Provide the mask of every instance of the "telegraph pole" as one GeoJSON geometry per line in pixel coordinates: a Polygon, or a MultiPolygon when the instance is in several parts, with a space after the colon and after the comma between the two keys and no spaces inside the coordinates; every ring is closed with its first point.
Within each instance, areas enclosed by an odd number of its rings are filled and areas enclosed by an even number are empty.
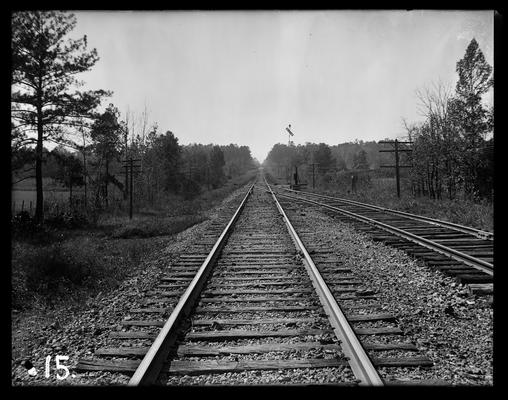
{"type": "Polygon", "coordinates": [[[129,219],[132,219],[133,199],[133,160],[131,157],[130,162],[130,188],[129,192],[130,198],[129,204],[130,202],[129,211],[129,219]]]}
{"type": "Polygon", "coordinates": [[[314,190],[315,188],[315,163],[312,163],[312,186],[314,190]]]}
{"type": "Polygon", "coordinates": [[[397,195],[400,199],[400,182],[399,163],[399,153],[398,142],[396,138],[395,141],[395,145],[394,143],[395,151],[395,165],[396,177],[397,195]]]}
{"type": "Polygon", "coordinates": [[[312,166],[312,188],[315,189],[315,166],[318,165],[319,165],[319,163],[315,163],[315,162],[311,164],[312,166]]]}
{"type": "Polygon", "coordinates": [[[396,139],[393,141],[379,141],[378,144],[390,144],[394,146],[394,148],[389,150],[379,150],[379,152],[386,152],[395,153],[395,166],[391,165],[384,166],[383,165],[379,167],[386,168],[391,168],[395,167],[396,183],[397,196],[400,198],[400,168],[409,168],[412,166],[406,165],[399,165],[399,152],[412,152],[412,149],[403,148],[399,148],[399,144],[412,144],[412,142],[401,142],[396,139]]]}
{"type": "Polygon", "coordinates": [[[133,211],[133,177],[134,173],[139,173],[141,169],[141,165],[136,163],[140,163],[142,159],[134,159],[131,157],[128,159],[123,160],[124,164],[124,168],[126,169],[126,175],[128,170],[130,170],[130,177],[129,202],[129,219],[132,219],[133,211]]]}

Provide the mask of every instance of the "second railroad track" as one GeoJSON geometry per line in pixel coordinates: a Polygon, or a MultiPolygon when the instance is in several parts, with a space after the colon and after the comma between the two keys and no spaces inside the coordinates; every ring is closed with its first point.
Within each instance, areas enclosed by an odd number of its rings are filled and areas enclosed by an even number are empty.
{"type": "Polygon", "coordinates": [[[460,283],[469,284],[472,290],[492,292],[494,269],[494,237],[493,233],[443,221],[342,198],[301,191],[297,191],[277,186],[276,191],[281,200],[298,203],[307,206],[319,208],[336,219],[355,224],[355,229],[365,232],[376,241],[380,241],[390,246],[395,247],[423,260],[428,265],[450,275],[455,276],[460,283]]]}

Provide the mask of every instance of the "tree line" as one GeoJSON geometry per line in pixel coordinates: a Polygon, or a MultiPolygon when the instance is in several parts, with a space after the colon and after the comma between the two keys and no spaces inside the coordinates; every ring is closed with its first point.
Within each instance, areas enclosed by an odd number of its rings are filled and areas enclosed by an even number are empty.
{"type": "Polygon", "coordinates": [[[456,67],[458,78],[454,91],[448,86],[440,82],[426,88],[417,91],[420,111],[424,118],[424,122],[414,123],[404,123],[408,136],[413,143],[413,149],[410,159],[413,166],[411,170],[412,178],[417,188],[417,192],[435,199],[440,199],[446,196],[451,200],[461,193],[470,198],[492,198],[493,190],[493,151],[494,137],[487,138],[494,131],[494,118],[493,107],[484,106],[483,96],[488,93],[494,83],[492,68],[486,61],[477,41],[473,38],[469,44],[462,59],[457,62],[456,67]]]}
{"type": "Polygon", "coordinates": [[[123,119],[116,105],[110,104],[103,111],[99,110],[104,99],[112,95],[112,91],[100,90],[79,91],[84,82],[77,79],[77,74],[90,70],[99,59],[96,49],[87,50],[87,35],[77,40],[66,37],[76,24],[76,17],[71,13],[55,11],[14,12],[11,20],[12,38],[11,150],[12,184],[28,178],[35,178],[36,192],[35,221],[42,222],[44,218],[43,176],[49,176],[71,189],[78,186],[84,189],[84,201],[99,207],[108,206],[110,188],[115,187],[126,199],[128,192],[128,172],[123,162],[132,158],[140,161],[142,168],[136,176],[137,198],[152,203],[171,193],[191,198],[205,188],[212,189],[222,185],[226,179],[241,175],[254,166],[249,147],[231,144],[226,146],[193,144],[181,145],[172,131],[160,132],[156,123],[149,125],[147,109],[137,119],[128,111],[123,119]],[[50,151],[46,148],[49,143],[59,145],[50,151]]]}
{"type": "Polygon", "coordinates": [[[265,165],[274,171],[291,170],[292,175],[295,171],[295,167],[308,176],[308,171],[313,169],[315,174],[321,177],[328,176],[330,180],[334,175],[349,172],[355,172],[366,171],[379,168],[382,165],[386,165],[392,163],[391,156],[378,151],[384,147],[373,140],[366,142],[358,141],[343,143],[336,145],[330,145],[323,143],[316,144],[308,142],[303,145],[284,144],[278,143],[273,146],[269,153],[265,161],[265,165]]]}
{"type": "MultiPolygon", "coordinates": [[[[494,167],[494,138],[488,135],[493,134],[494,124],[493,107],[485,107],[483,97],[493,85],[492,68],[486,61],[477,41],[473,38],[467,48],[464,57],[456,63],[458,78],[454,92],[441,82],[417,91],[418,107],[424,118],[422,122],[403,123],[412,151],[408,153],[401,153],[401,165],[409,165],[408,176],[414,194],[418,196],[427,196],[434,199],[442,199],[445,195],[450,199],[456,198],[459,194],[469,199],[492,199],[494,167]]],[[[273,146],[264,163],[279,175],[283,175],[292,180],[295,169],[303,171],[307,178],[311,169],[321,180],[330,182],[334,175],[346,172],[354,172],[376,170],[382,166],[394,164],[393,153],[379,153],[385,146],[375,141],[366,142],[357,141],[335,145],[307,143],[303,145],[288,145],[279,143],[273,146]]]]}

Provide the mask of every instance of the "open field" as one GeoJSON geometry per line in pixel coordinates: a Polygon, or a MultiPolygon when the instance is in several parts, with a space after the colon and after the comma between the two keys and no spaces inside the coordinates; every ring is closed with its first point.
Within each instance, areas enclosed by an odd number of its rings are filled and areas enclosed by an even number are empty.
{"type": "MultiPolygon", "coordinates": [[[[33,215],[35,211],[36,197],[36,190],[35,179],[28,179],[12,186],[11,195],[11,210],[13,214],[23,210],[29,212],[33,215]]],[[[70,192],[68,188],[58,184],[52,178],[43,178],[43,189],[44,201],[47,207],[58,204],[60,208],[68,206],[70,197],[70,192]]],[[[84,199],[84,191],[83,187],[75,187],[72,191],[72,199],[84,199]]],[[[111,184],[110,191],[110,199],[114,201],[122,198],[122,193],[111,184]]],[[[91,194],[89,191],[88,195],[90,199],[91,194]]]]}
{"type": "MultiPolygon", "coordinates": [[[[34,211],[36,202],[36,191],[31,189],[24,190],[13,190],[11,193],[11,209],[13,213],[21,211],[34,211]]],[[[44,190],[44,199],[46,203],[60,203],[64,204],[69,202],[69,196],[70,192],[67,190],[44,190]]],[[[73,191],[73,199],[81,198],[84,196],[84,192],[78,191],[73,191]]]]}

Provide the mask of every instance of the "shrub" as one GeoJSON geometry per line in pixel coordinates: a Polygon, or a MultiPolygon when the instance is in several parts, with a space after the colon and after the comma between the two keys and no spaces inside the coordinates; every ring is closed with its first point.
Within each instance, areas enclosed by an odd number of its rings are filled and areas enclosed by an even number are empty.
{"type": "Polygon", "coordinates": [[[92,252],[82,250],[78,246],[74,246],[70,251],[59,244],[52,245],[39,248],[27,255],[23,264],[26,278],[26,285],[29,290],[53,291],[58,290],[61,282],[70,282],[77,285],[81,285],[97,271],[97,262],[92,252]]]}
{"type": "Polygon", "coordinates": [[[11,228],[12,238],[15,240],[19,240],[31,242],[46,243],[52,240],[52,235],[45,226],[41,224],[37,224],[27,211],[22,211],[14,216],[11,221],[11,228]]]}
{"type": "MultiPolygon", "coordinates": [[[[94,290],[99,286],[103,291],[106,286],[103,281],[111,277],[115,280],[122,275],[115,262],[105,262],[104,252],[109,252],[106,248],[101,252],[102,239],[86,239],[69,240],[62,243],[54,243],[43,246],[17,242],[13,243],[12,276],[12,303],[14,308],[20,309],[31,308],[35,302],[52,304],[55,300],[73,297],[78,297],[82,291],[94,290]]],[[[120,257],[117,264],[127,267],[124,260],[120,257]]],[[[129,255],[128,248],[124,248],[120,253],[129,255]]]]}
{"type": "Polygon", "coordinates": [[[12,223],[11,227],[13,231],[21,233],[26,233],[41,227],[36,224],[34,217],[29,216],[31,215],[26,211],[21,211],[15,215],[12,219],[12,223]]]}
{"type": "Polygon", "coordinates": [[[70,228],[70,229],[83,227],[88,225],[93,221],[90,221],[90,216],[94,214],[88,214],[84,212],[74,209],[70,209],[72,210],[62,212],[48,216],[45,220],[45,224],[50,227],[57,228],[70,228]]]}

